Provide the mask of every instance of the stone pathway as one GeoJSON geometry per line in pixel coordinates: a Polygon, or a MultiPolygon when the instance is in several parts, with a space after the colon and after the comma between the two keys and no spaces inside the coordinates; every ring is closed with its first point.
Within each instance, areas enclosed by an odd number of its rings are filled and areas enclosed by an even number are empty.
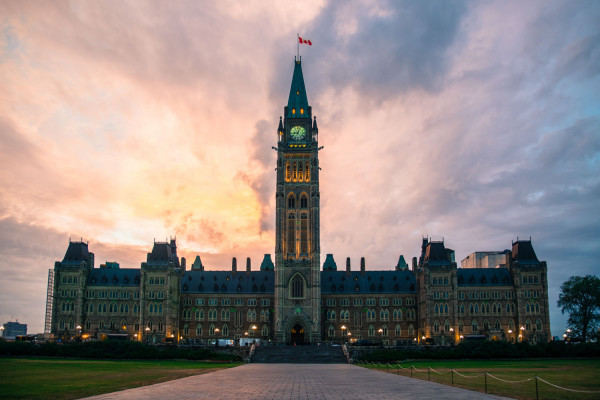
{"type": "Polygon", "coordinates": [[[161,399],[165,400],[208,399],[325,399],[334,400],[357,399],[382,400],[415,399],[454,399],[458,400],[485,399],[507,399],[505,398],[396,375],[346,364],[247,364],[241,366],[202,375],[189,377],[168,382],[91,397],[87,399],[161,399]]]}

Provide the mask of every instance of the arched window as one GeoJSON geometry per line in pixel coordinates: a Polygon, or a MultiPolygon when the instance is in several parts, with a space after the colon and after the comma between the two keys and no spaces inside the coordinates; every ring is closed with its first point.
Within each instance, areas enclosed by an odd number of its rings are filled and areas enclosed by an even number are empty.
{"type": "Polygon", "coordinates": [[[495,323],[495,330],[499,330],[498,331],[501,329],[501,325],[499,320],[496,320],[495,323]]]}
{"type": "Polygon", "coordinates": [[[202,334],[202,327],[201,325],[197,325],[196,330],[196,334],[197,336],[201,336],[202,334]]]}
{"type": "Polygon", "coordinates": [[[195,315],[195,319],[198,320],[204,320],[204,310],[196,310],[195,315]]]}
{"type": "Polygon", "coordinates": [[[293,193],[289,195],[288,200],[288,209],[295,209],[296,205],[296,199],[294,194],[293,193]]]}
{"type": "Polygon", "coordinates": [[[69,329],[72,330],[75,328],[75,324],[73,319],[72,318],[69,322],[69,329]]]}
{"type": "Polygon", "coordinates": [[[529,331],[531,330],[531,323],[529,319],[527,319],[525,325],[526,330],[529,331]]]}
{"type": "Polygon", "coordinates": [[[374,325],[369,325],[368,330],[368,336],[370,337],[374,337],[375,335],[375,330],[373,326],[374,325]]]}
{"type": "Polygon", "coordinates": [[[148,321],[148,326],[147,326],[149,329],[150,330],[154,329],[153,328],[153,323],[150,319],[150,321],[148,321]]]}
{"type": "Polygon", "coordinates": [[[65,329],[65,323],[64,319],[61,319],[59,323],[59,329],[61,330],[65,329]]]}
{"type": "Polygon", "coordinates": [[[300,208],[302,208],[304,209],[308,207],[308,197],[304,192],[301,196],[300,201],[300,208]]]}
{"type": "Polygon", "coordinates": [[[229,335],[229,329],[227,324],[223,325],[222,331],[222,335],[225,337],[229,335]]]}
{"type": "Polygon", "coordinates": [[[382,328],[382,336],[383,336],[387,337],[388,335],[388,330],[387,325],[383,325],[382,328]]]}
{"type": "Polygon", "coordinates": [[[269,333],[268,327],[267,325],[263,325],[262,330],[262,336],[264,337],[268,337],[269,333]]]}
{"type": "Polygon", "coordinates": [[[333,326],[331,324],[328,329],[328,336],[330,337],[334,337],[335,335],[335,330],[333,326]]]}
{"type": "Polygon", "coordinates": [[[473,320],[472,323],[472,332],[477,332],[478,330],[478,324],[476,320],[473,320]]]}
{"type": "Polygon", "coordinates": [[[395,336],[400,337],[402,332],[401,329],[401,327],[398,323],[395,327],[395,336]]]}
{"type": "Polygon", "coordinates": [[[286,181],[290,183],[291,177],[290,163],[289,160],[286,164],[286,170],[285,168],[286,177],[286,181]]]}
{"type": "Polygon", "coordinates": [[[304,298],[304,280],[300,274],[297,274],[292,278],[290,287],[291,293],[291,298],[304,298]]]}
{"type": "Polygon", "coordinates": [[[445,332],[449,332],[450,330],[450,324],[449,320],[445,320],[444,325],[444,330],[445,332]]]}
{"type": "Polygon", "coordinates": [[[85,324],[85,329],[87,330],[91,330],[91,321],[89,320],[87,320],[85,324]]]}
{"type": "Polygon", "coordinates": [[[164,325],[162,321],[159,321],[158,326],[158,331],[161,332],[164,330],[164,325]]]}
{"type": "Polygon", "coordinates": [[[436,320],[434,320],[433,327],[433,331],[437,333],[437,331],[438,333],[440,328],[439,326],[439,322],[436,320]]]}
{"type": "Polygon", "coordinates": [[[464,325],[462,320],[459,320],[458,325],[459,334],[460,332],[461,334],[464,330],[464,325]]]}
{"type": "Polygon", "coordinates": [[[305,165],[305,181],[308,182],[310,181],[310,166],[309,162],[306,162],[305,165]]]}
{"type": "Polygon", "coordinates": [[[414,336],[414,328],[412,324],[410,324],[408,328],[408,336],[414,336]]]}
{"type": "Polygon", "coordinates": [[[184,335],[189,335],[189,328],[188,324],[185,324],[184,327],[184,335]]]}
{"type": "Polygon", "coordinates": [[[292,175],[292,181],[296,182],[297,180],[297,166],[296,162],[293,162],[292,175]]]}
{"type": "Polygon", "coordinates": [[[490,323],[486,320],[484,320],[483,323],[483,327],[484,331],[488,331],[490,329],[489,324],[490,323]]]}
{"type": "Polygon", "coordinates": [[[230,311],[227,309],[223,309],[221,315],[221,320],[224,321],[229,321],[230,319],[230,311]]]}
{"type": "Polygon", "coordinates": [[[542,321],[538,318],[536,321],[536,329],[537,331],[541,331],[542,329],[542,321]]]}
{"type": "Polygon", "coordinates": [[[387,309],[384,309],[380,310],[380,320],[383,321],[388,321],[389,319],[389,311],[387,309]]]}
{"type": "Polygon", "coordinates": [[[215,327],[212,323],[209,328],[209,335],[214,336],[215,334],[215,327]]]}
{"type": "Polygon", "coordinates": [[[298,166],[298,180],[299,182],[303,182],[304,178],[303,168],[303,164],[301,161],[298,166]]]}
{"type": "Polygon", "coordinates": [[[393,317],[394,321],[401,321],[402,319],[402,310],[400,309],[395,309],[393,312],[393,317]]]}

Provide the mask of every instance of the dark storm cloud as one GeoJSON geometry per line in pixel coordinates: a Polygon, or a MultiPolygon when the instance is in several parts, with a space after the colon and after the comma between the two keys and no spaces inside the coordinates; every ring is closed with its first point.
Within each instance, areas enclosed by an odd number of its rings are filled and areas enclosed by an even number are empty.
{"type": "Polygon", "coordinates": [[[341,90],[349,85],[367,96],[371,101],[384,100],[389,97],[397,96],[399,92],[412,89],[422,89],[428,91],[439,90],[449,65],[448,51],[454,41],[467,8],[462,1],[407,2],[380,2],[375,6],[358,2],[330,2],[307,29],[315,39],[314,49],[308,49],[310,59],[316,61],[319,75],[313,83],[316,88],[334,87],[341,90]]]}

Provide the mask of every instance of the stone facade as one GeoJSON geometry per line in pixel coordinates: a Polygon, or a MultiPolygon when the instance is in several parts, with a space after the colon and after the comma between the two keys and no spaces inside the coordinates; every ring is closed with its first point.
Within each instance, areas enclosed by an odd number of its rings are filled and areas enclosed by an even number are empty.
{"type": "Polygon", "coordinates": [[[307,98],[300,60],[295,60],[289,99],[277,129],[276,232],[274,264],[270,254],[265,255],[259,270],[252,270],[250,259],[246,261],[246,269],[238,271],[235,257],[230,270],[206,271],[198,255],[188,271],[184,259],[177,256],[176,241],[156,242],[139,269],[121,269],[117,263],[106,263],[94,269],[94,257],[85,242],[70,242],[63,260],[55,263],[53,271],[51,333],[55,338],[121,336],[150,343],[187,341],[205,343],[220,339],[260,338],[283,343],[366,340],[380,341],[387,345],[430,344],[447,345],[470,339],[546,341],[550,339],[546,261],[538,261],[530,241],[516,240],[511,250],[474,253],[462,262],[466,268],[457,268],[453,252],[443,243],[423,239],[420,258],[413,258],[410,269],[401,255],[395,268],[366,269],[365,260],[361,259],[360,270],[352,270],[349,258],[345,270],[339,270],[333,256],[328,254],[322,267],[320,263],[320,212],[318,127],[307,98]],[[481,267],[484,259],[494,266],[481,267]]]}

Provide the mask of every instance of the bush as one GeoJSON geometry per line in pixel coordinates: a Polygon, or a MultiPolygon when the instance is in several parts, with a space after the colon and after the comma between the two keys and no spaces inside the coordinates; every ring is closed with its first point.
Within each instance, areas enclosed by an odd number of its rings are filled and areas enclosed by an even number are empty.
{"type": "Polygon", "coordinates": [[[589,343],[569,344],[562,342],[551,342],[532,345],[527,343],[489,342],[480,342],[462,343],[455,347],[436,347],[416,348],[412,350],[376,350],[370,353],[362,355],[358,359],[362,361],[392,362],[410,359],[510,359],[533,358],[561,358],[584,357],[600,357],[600,343],[589,343]]]}
{"type": "Polygon", "coordinates": [[[174,347],[157,347],[130,341],[114,341],[109,340],[96,342],[76,343],[48,343],[38,344],[23,342],[0,342],[0,356],[33,356],[101,359],[176,359],[201,360],[241,361],[240,356],[213,352],[207,349],[191,350],[185,350],[174,347]]]}

